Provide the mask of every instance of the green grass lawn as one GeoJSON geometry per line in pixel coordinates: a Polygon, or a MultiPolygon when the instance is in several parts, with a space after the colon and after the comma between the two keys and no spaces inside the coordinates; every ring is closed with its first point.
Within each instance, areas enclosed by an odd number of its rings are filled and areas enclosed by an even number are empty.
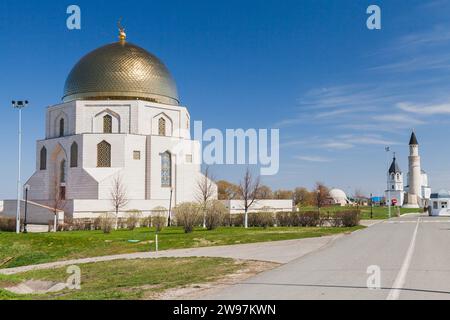
{"type": "MultiPolygon", "coordinates": [[[[155,247],[154,241],[155,237],[154,229],[142,228],[131,231],[125,230],[114,231],[109,234],[105,234],[101,231],[82,231],[34,234],[17,234],[9,232],[0,232],[0,268],[7,268],[63,260],[135,252],[154,251],[155,247]],[[131,243],[127,240],[139,240],[139,243],[131,243]]],[[[248,243],[316,237],[357,230],[362,227],[344,228],[318,227],[300,227],[252,228],[247,229],[235,227],[231,228],[225,227],[210,231],[198,228],[189,234],[185,234],[181,228],[171,227],[163,230],[159,235],[159,250],[248,243]]]]}
{"type": "Polygon", "coordinates": [[[40,280],[65,283],[69,275],[66,272],[66,268],[34,271],[12,276],[0,276],[0,296],[0,300],[11,299],[68,299],[73,300],[148,299],[157,298],[157,294],[163,292],[168,289],[184,287],[188,285],[205,283],[214,281],[248,267],[251,262],[236,262],[232,259],[212,258],[161,258],[159,259],[137,260],[122,260],[81,265],[81,290],[72,290],[66,289],[60,292],[35,295],[19,295],[11,293],[1,288],[10,287],[26,280],[40,280]]]}
{"type": "MultiPolygon", "coordinates": [[[[373,206],[373,219],[387,219],[389,216],[388,207],[373,206]]],[[[332,215],[337,212],[347,210],[356,210],[357,207],[349,207],[331,206],[329,207],[324,207],[320,210],[322,214],[328,214],[332,215]]],[[[357,209],[361,210],[361,219],[370,219],[371,210],[370,206],[361,206],[357,209]]],[[[421,212],[421,209],[413,209],[399,208],[401,215],[408,213],[414,213],[421,212]]],[[[300,210],[303,211],[317,211],[317,207],[301,207],[300,210]]],[[[391,207],[391,212],[392,218],[396,213],[398,208],[391,207]]]]}

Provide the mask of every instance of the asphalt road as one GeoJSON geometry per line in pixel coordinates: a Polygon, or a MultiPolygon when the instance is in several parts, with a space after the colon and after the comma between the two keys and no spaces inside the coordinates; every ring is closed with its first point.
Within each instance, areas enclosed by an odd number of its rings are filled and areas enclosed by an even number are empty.
{"type": "MultiPolygon", "coordinates": [[[[277,268],[263,273],[204,298],[209,299],[388,299],[450,299],[450,218],[409,215],[376,224],[364,230],[358,231],[349,236],[341,238],[328,246],[277,268]],[[367,289],[368,279],[374,280],[373,274],[367,274],[369,266],[377,266],[372,271],[379,267],[380,281],[380,289],[367,289]]],[[[376,281],[368,281],[372,285],[377,285],[376,281]]]]}

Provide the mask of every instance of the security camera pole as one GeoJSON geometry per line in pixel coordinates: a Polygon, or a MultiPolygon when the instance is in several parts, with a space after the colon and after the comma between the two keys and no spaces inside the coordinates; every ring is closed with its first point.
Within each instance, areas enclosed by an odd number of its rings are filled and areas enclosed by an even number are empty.
{"type": "Polygon", "coordinates": [[[13,108],[18,109],[19,113],[18,128],[18,169],[17,192],[17,202],[16,225],[16,233],[19,234],[20,232],[20,219],[21,185],[21,139],[22,131],[21,127],[22,117],[22,109],[26,107],[28,105],[28,101],[26,100],[24,101],[12,101],[13,108]]]}

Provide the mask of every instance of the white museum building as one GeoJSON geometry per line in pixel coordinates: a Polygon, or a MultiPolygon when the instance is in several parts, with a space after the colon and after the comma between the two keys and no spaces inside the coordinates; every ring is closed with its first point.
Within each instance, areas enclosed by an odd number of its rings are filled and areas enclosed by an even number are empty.
{"type": "MultiPolygon", "coordinates": [[[[45,139],[38,141],[36,147],[36,171],[26,183],[30,186],[28,197],[32,202],[51,207],[58,196],[64,202],[64,216],[74,218],[90,218],[113,210],[111,199],[112,189],[118,179],[126,192],[128,203],[120,211],[139,210],[145,215],[158,207],[170,208],[181,202],[194,201],[196,196],[195,184],[202,176],[200,165],[200,144],[190,138],[190,116],[187,108],[180,104],[176,85],[167,68],[157,57],[143,49],[126,41],[122,31],[120,41],[101,47],[87,54],[73,68],[66,80],[62,102],[46,109],[46,126],[45,139]]],[[[28,214],[33,221],[33,206],[28,214]]]]}

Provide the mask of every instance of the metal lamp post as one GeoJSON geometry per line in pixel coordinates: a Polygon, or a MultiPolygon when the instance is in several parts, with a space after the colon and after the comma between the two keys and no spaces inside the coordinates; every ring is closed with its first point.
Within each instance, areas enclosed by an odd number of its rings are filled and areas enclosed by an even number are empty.
{"type": "Polygon", "coordinates": [[[373,195],[371,192],[370,197],[370,201],[371,209],[370,218],[373,219],[373,195]]]}
{"type": "Polygon", "coordinates": [[[22,130],[21,126],[22,120],[22,109],[28,105],[28,100],[22,101],[14,101],[13,99],[12,104],[13,108],[18,109],[19,113],[18,126],[18,168],[17,191],[17,201],[16,224],[16,233],[19,234],[20,232],[20,214],[21,192],[21,150],[22,130]]]}
{"type": "Polygon", "coordinates": [[[387,156],[387,182],[388,204],[388,212],[389,220],[391,217],[391,195],[389,181],[389,156],[390,148],[388,145],[385,149],[387,156]]]}
{"type": "Polygon", "coordinates": [[[30,185],[25,185],[25,200],[24,217],[24,233],[27,233],[27,216],[28,198],[28,192],[30,189],[31,188],[30,185]]]}

